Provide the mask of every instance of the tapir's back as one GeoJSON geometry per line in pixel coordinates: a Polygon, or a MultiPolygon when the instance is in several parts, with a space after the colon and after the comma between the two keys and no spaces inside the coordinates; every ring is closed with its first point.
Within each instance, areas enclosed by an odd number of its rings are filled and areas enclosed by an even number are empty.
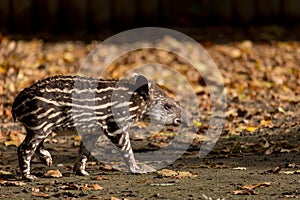
{"type": "MultiPolygon", "coordinates": [[[[108,128],[107,124],[109,124],[110,131],[114,131],[118,128],[111,124],[113,113],[115,119],[132,115],[135,111],[140,110],[145,106],[144,99],[138,97],[134,102],[130,97],[133,93],[130,89],[131,84],[127,81],[123,81],[95,79],[86,77],[74,76],[55,76],[40,81],[25,89],[18,95],[13,104],[12,111],[13,117],[19,121],[27,128],[31,130],[43,132],[80,128],[90,130],[95,126],[100,126],[104,131],[108,128]],[[130,109],[130,113],[125,111],[130,109]]],[[[141,115],[135,115],[130,119],[134,120],[141,115]]]]}

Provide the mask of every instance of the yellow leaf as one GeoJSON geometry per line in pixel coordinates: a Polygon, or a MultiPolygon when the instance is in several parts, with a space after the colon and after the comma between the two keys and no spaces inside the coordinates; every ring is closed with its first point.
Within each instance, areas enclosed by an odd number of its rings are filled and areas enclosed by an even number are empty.
{"type": "Polygon", "coordinates": [[[63,54],[63,59],[68,62],[74,62],[75,58],[73,54],[69,52],[67,52],[63,54]]]}
{"type": "Polygon", "coordinates": [[[193,119],[193,125],[198,126],[196,127],[201,127],[202,125],[202,123],[201,122],[196,120],[197,119],[193,119]]]}
{"type": "Polygon", "coordinates": [[[300,174],[300,170],[295,170],[297,171],[285,171],[279,173],[290,175],[295,174],[300,174]]]}
{"type": "Polygon", "coordinates": [[[295,171],[284,171],[280,173],[290,175],[295,173],[295,171]]]}
{"type": "Polygon", "coordinates": [[[264,81],[263,83],[263,87],[264,86],[268,88],[271,88],[273,86],[272,82],[264,81]]]}
{"type": "Polygon", "coordinates": [[[257,127],[246,127],[245,129],[249,132],[253,132],[258,129],[257,128],[257,127]]]}
{"type": "Polygon", "coordinates": [[[19,146],[25,138],[25,135],[21,134],[20,131],[11,131],[9,135],[9,141],[6,141],[4,142],[5,146],[19,146]]]}
{"type": "Polygon", "coordinates": [[[76,141],[80,141],[81,139],[82,138],[78,135],[79,136],[74,136],[72,139],[76,141]]]}
{"type": "Polygon", "coordinates": [[[205,92],[205,87],[199,85],[195,87],[194,90],[196,94],[203,93],[201,92],[205,92]]]}
{"type": "Polygon", "coordinates": [[[282,113],[283,113],[287,112],[281,107],[278,107],[278,111],[282,113]]]}
{"type": "Polygon", "coordinates": [[[11,172],[0,170],[0,175],[8,175],[13,174],[11,172]]]}
{"type": "Polygon", "coordinates": [[[273,124],[272,120],[261,120],[260,123],[261,126],[273,126],[273,124]]]}
{"type": "Polygon", "coordinates": [[[18,146],[18,144],[14,141],[6,141],[4,142],[5,146],[18,146]]]}
{"type": "Polygon", "coordinates": [[[0,65],[0,74],[5,74],[7,72],[7,68],[3,65],[0,65]]]}
{"type": "Polygon", "coordinates": [[[91,162],[93,161],[85,163],[89,166],[93,166],[97,165],[97,162],[91,162]]]}

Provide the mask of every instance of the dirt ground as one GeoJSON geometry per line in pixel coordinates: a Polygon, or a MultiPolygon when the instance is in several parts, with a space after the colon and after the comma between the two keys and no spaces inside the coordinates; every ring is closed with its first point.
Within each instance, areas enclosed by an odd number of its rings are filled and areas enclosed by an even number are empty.
{"type": "MultiPolygon", "coordinates": [[[[0,170],[11,172],[11,174],[1,175],[2,179],[1,192],[0,198],[5,199],[29,199],[50,198],[71,199],[75,198],[86,199],[206,199],[277,199],[300,198],[300,180],[299,167],[300,159],[299,152],[285,153],[277,153],[269,155],[265,155],[256,153],[218,153],[227,146],[232,145],[232,140],[228,138],[222,138],[215,147],[213,151],[204,159],[199,159],[197,147],[190,148],[183,156],[166,168],[176,172],[181,171],[189,171],[193,176],[180,177],[164,175],[162,176],[156,172],[136,175],[124,172],[116,171],[108,166],[104,167],[98,163],[96,163],[91,160],[88,165],[89,177],[76,176],[72,171],[72,168],[78,149],[74,147],[74,140],[68,139],[68,144],[52,144],[46,143],[46,147],[51,151],[54,163],[52,167],[47,167],[36,160],[33,164],[32,169],[33,173],[37,175],[39,179],[34,182],[22,181],[18,173],[18,165],[15,147],[2,147],[0,170]],[[63,176],[59,178],[46,177],[42,174],[51,169],[55,170],[59,169],[63,176]],[[257,184],[262,184],[254,189],[242,189],[243,186],[251,187],[257,184]],[[233,192],[245,191],[245,195],[237,195],[233,192]],[[104,188],[99,189],[89,186],[96,184],[104,188]],[[282,169],[276,172],[276,167],[280,167],[282,169]],[[3,180],[7,180],[7,184],[4,184],[3,180]]],[[[293,129],[290,134],[283,137],[291,144],[299,144],[300,140],[299,131],[299,127],[293,129]]],[[[260,139],[255,136],[249,136],[241,138],[234,138],[243,142],[252,142],[257,143],[260,139]]],[[[56,136],[58,140],[66,139],[66,137],[62,137],[56,136]]],[[[276,141],[276,137],[266,139],[271,139],[276,141]]]]}
{"type": "MultiPolygon", "coordinates": [[[[31,182],[22,180],[19,173],[16,149],[24,138],[26,133],[20,124],[12,120],[11,104],[19,91],[40,79],[57,74],[76,74],[83,60],[100,41],[58,40],[44,40],[33,37],[12,36],[0,34],[0,199],[7,199],[119,199],[300,199],[300,52],[299,31],[275,26],[269,26],[240,31],[224,27],[200,32],[196,30],[190,34],[201,43],[218,67],[223,78],[227,99],[225,122],[221,137],[212,151],[203,160],[198,157],[199,148],[204,140],[206,131],[210,128],[209,122],[211,118],[211,99],[203,78],[195,73],[189,65],[169,52],[148,50],[126,55],[110,65],[108,76],[116,78],[126,72],[128,68],[146,63],[158,62],[171,67],[183,74],[190,80],[198,100],[200,116],[192,122],[197,128],[197,133],[188,150],[172,164],[158,171],[145,174],[132,174],[116,170],[114,166],[102,164],[94,158],[89,161],[87,170],[91,173],[88,177],[77,176],[71,171],[76,157],[79,144],[77,135],[50,135],[45,145],[53,156],[53,166],[47,167],[35,158],[32,164],[32,173],[38,177],[37,181],[31,182]]],[[[165,146],[175,135],[162,131],[149,136],[132,139],[135,152],[153,151],[165,146]]],[[[116,45],[105,48],[104,57],[116,51],[116,45]]],[[[184,55],[194,56],[193,48],[182,49],[184,55]]]]}

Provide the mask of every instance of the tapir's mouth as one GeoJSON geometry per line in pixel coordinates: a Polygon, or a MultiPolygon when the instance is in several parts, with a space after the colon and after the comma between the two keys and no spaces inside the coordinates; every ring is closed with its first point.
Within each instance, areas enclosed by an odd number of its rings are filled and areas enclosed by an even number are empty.
{"type": "Polygon", "coordinates": [[[174,120],[174,124],[175,126],[190,127],[190,121],[185,112],[182,112],[181,114],[181,118],[175,118],[174,120]]]}
{"type": "Polygon", "coordinates": [[[184,120],[178,119],[179,120],[175,119],[172,125],[177,127],[180,126],[185,127],[189,127],[189,122],[184,120]]]}

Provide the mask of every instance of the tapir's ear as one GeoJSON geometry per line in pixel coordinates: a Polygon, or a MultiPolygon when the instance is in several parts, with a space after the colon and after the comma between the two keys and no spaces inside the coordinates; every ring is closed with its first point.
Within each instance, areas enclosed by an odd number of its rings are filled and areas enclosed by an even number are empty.
{"type": "Polygon", "coordinates": [[[149,82],[145,76],[140,74],[134,74],[132,75],[134,79],[137,86],[140,87],[138,86],[148,85],[149,82]]]}
{"type": "Polygon", "coordinates": [[[133,74],[132,77],[135,83],[136,89],[135,91],[137,92],[146,99],[149,97],[149,85],[150,85],[148,80],[144,75],[138,74],[133,74]]]}

